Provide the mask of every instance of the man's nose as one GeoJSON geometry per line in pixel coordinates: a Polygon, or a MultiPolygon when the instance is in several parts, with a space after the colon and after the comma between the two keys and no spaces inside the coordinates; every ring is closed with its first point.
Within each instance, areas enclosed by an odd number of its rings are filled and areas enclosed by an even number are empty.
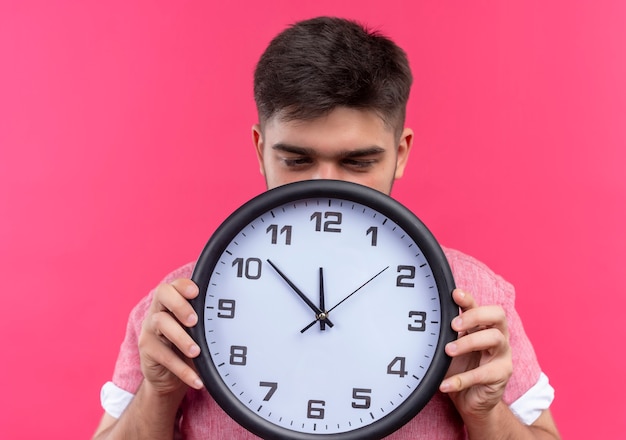
{"type": "Polygon", "coordinates": [[[337,164],[331,163],[320,163],[314,173],[313,179],[328,179],[341,180],[341,171],[337,164]]]}

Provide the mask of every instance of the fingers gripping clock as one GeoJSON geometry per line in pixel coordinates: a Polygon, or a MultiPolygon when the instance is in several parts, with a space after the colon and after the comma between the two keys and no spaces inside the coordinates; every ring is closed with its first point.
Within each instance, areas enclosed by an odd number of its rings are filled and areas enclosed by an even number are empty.
{"type": "Polygon", "coordinates": [[[393,432],[417,414],[435,393],[450,363],[443,346],[456,337],[449,324],[458,311],[450,295],[455,285],[444,254],[431,233],[411,212],[388,196],[369,188],[348,182],[319,180],[293,183],[265,192],[237,209],[214,233],[200,256],[192,277],[201,293],[192,303],[201,320],[190,332],[202,350],[195,363],[211,395],[233,419],[260,437],[309,440],[323,438],[341,440],[380,438],[393,432]]]}

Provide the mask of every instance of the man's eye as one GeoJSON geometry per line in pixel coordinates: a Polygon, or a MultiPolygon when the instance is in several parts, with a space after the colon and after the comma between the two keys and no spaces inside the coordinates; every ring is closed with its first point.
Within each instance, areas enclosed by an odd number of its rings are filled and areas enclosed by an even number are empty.
{"type": "Polygon", "coordinates": [[[311,163],[313,161],[309,158],[305,157],[300,157],[298,158],[284,158],[283,160],[286,166],[291,167],[295,167],[307,165],[311,163]]]}
{"type": "Polygon", "coordinates": [[[372,167],[376,162],[377,161],[373,159],[363,160],[347,159],[343,161],[344,165],[349,167],[363,170],[372,167]]]}

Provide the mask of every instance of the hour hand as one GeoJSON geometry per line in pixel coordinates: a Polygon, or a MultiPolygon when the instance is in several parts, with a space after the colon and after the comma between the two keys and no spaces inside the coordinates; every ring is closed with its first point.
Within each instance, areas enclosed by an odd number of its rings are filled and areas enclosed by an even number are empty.
{"type": "Polygon", "coordinates": [[[317,320],[323,321],[333,328],[332,322],[327,318],[327,314],[324,312],[309,299],[275,264],[268,259],[266,260],[270,265],[292,289],[316,314],[316,319],[314,322],[319,321],[317,320]]]}
{"type": "MultiPolygon", "coordinates": [[[[325,295],[324,288],[323,269],[321,266],[319,269],[319,306],[321,310],[325,311],[325,295]]],[[[327,320],[325,319],[320,319],[320,330],[324,331],[326,328],[326,324],[327,320]]]]}
{"type": "MultiPolygon", "coordinates": [[[[338,303],[327,311],[323,312],[321,315],[317,315],[315,320],[310,323],[305,327],[301,330],[301,334],[307,330],[311,327],[318,321],[326,320],[332,328],[332,326],[327,318],[328,314],[348,299],[381,274],[390,267],[388,266],[381,270],[376,274],[366,281],[344,298],[338,303]]],[[[321,269],[320,267],[320,276],[321,278],[321,269]]],[[[320,283],[323,280],[320,278],[320,283]]]]}

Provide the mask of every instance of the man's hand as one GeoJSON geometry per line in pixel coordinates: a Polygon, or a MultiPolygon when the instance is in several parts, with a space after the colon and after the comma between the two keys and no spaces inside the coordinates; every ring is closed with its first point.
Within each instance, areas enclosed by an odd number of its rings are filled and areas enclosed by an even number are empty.
{"type": "Polygon", "coordinates": [[[108,413],[104,414],[93,438],[98,440],[124,438],[159,440],[171,440],[176,430],[175,424],[177,411],[189,386],[198,389],[204,386],[193,368],[191,359],[199,355],[200,349],[182,326],[193,327],[199,319],[188,301],[199,294],[197,286],[189,279],[178,279],[169,284],[163,284],[157,287],[147,314],[143,322],[138,342],[141,367],[144,378],[134,398],[118,420],[108,413]]]}
{"type": "Polygon", "coordinates": [[[142,329],[139,339],[139,349],[141,361],[141,368],[146,382],[159,394],[166,394],[179,393],[181,400],[187,386],[200,390],[203,386],[202,382],[192,365],[191,359],[199,355],[200,349],[182,326],[191,327],[197,323],[198,317],[188,300],[196,297],[199,292],[197,286],[189,279],[178,279],[169,284],[161,284],[156,290],[147,315],[142,325],[142,329]]]}
{"type": "Polygon", "coordinates": [[[457,289],[453,293],[453,298],[462,311],[452,322],[452,328],[459,333],[459,338],[446,346],[446,353],[452,357],[452,362],[445,379],[440,386],[441,391],[448,394],[466,423],[473,419],[484,419],[501,401],[507,383],[512,373],[512,360],[506,316],[503,309],[498,306],[478,306],[471,295],[457,289]]]}

